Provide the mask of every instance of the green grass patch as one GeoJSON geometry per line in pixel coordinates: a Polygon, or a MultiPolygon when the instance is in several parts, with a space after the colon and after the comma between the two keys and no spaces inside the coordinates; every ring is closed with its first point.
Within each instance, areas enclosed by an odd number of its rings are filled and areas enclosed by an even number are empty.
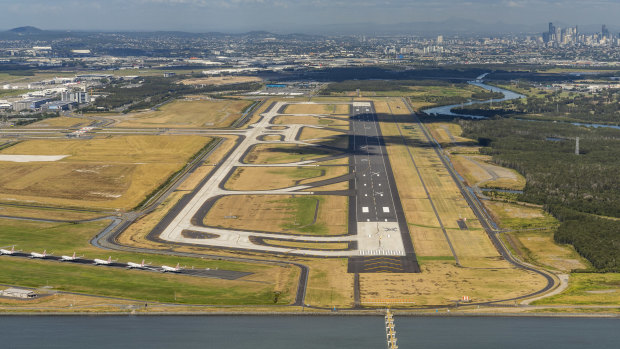
{"type": "Polygon", "coordinates": [[[33,90],[21,89],[11,89],[9,90],[0,90],[0,97],[9,97],[18,96],[22,94],[26,93],[33,90]]]}
{"type": "MultiPolygon", "coordinates": [[[[172,302],[176,290],[178,302],[202,304],[273,304],[273,293],[275,285],[269,282],[261,283],[202,278],[100,267],[92,265],[66,264],[50,260],[34,261],[29,259],[0,256],[0,283],[33,287],[49,285],[59,290],[154,301],[172,302]]],[[[75,252],[89,259],[98,258],[105,259],[109,256],[121,263],[129,261],[138,262],[144,259],[155,267],[179,263],[183,266],[191,267],[250,272],[268,272],[273,266],[228,261],[149,254],[133,253],[101,250],[89,244],[90,239],[107,225],[109,221],[88,222],[79,224],[34,222],[0,219],[0,246],[15,245],[17,249],[27,253],[33,251],[40,252],[46,250],[56,256],[69,255],[75,252]]],[[[292,299],[291,290],[283,290],[279,303],[287,303],[292,299]]]]}
{"type": "MultiPolygon", "coordinates": [[[[32,287],[51,286],[57,290],[129,298],[150,301],[202,304],[273,304],[273,286],[268,284],[260,284],[245,282],[242,287],[238,282],[211,279],[197,278],[140,271],[130,271],[101,267],[64,264],[57,262],[26,260],[3,256],[0,272],[0,282],[32,287]]],[[[288,302],[287,297],[283,297],[278,301],[284,304],[288,302]]]]}
{"type": "Polygon", "coordinates": [[[616,305],[620,304],[620,273],[574,273],[570,275],[569,283],[569,287],[562,293],[551,297],[542,299],[531,304],[535,305],[567,304],[576,305],[616,305]]]}
{"type": "Polygon", "coordinates": [[[302,197],[298,197],[282,200],[282,202],[293,209],[295,218],[293,223],[286,223],[281,226],[283,229],[294,230],[304,233],[322,235],[328,234],[327,228],[324,224],[315,222],[315,217],[318,213],[317,211],[324,199],[317,197],[313,197],[304,196],[302,197]]]}
{"type": "Polygon", "coordinates": [[[456,259],[452,256],[416,256],[417,260],[420,261],[453,261],[456,259]]]}
{"type": "Polygon", "coordinates": [[[16,245],[16,249],[22,250],[27,253],[33,251],[40,252],[44,250],[57,256],[64,254],[71,254],[75,252],[79,255],[84,254],[87,259],[112,257],[120,262],[135,261],[143,259],[156,265],[181,263],[181,265],[193,266],[197,268],[216,268],[230,270],[256,272],[270,267],[258,265],[217,260],[206,260],[202,259],[151,254],[132,253],[112,251],[104,251],[89,244],[90,239],[111,222],[107,221],[99,221],[76,224],[70,223],[54,223],[34,222],[0,219],[0,246],[7,246],[16,245]]]}

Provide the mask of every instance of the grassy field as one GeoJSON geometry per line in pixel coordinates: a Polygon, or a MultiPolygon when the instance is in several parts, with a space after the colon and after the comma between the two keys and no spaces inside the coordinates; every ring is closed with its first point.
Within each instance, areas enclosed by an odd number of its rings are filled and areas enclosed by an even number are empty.
{"type": "Polygon", "coordinates": [[[23,89],[10,89],[8,90],[0,89],[0,98],[15,97],[26,93],[31,91],[33,90],[23,89]]]}
{"type": "Polygon", "coordinates": [[[221,145],[210,155],[203,165],[190,174],[186,180],[180,184],[176,191],[172,194],[152,212],[130,225],[119,237],[119,242],[126,245],[156,249],[173,249],[185,252],[205,252],[200,248],[193,248],[182,246],[177,246],[171,247],[170,245],[151,241],[146,239],[147,235],[183,195],[187,194],[197,186],[203,178],[213,171],[215,164],[222,160],[226,153],[231,149],[234,144],[234,137],[230,137],[225,139],[221,145]]]}
{"type": "Polygon", "coordinates": [[[561,294],[533,302],[532,305],[613,305],[617,306],[620,302],[620,274],[615,273],[601,274],[573,273],[570,276],[568,289],[561,294]]]}
{"type": "Polygon", "coordinates": [[[349,115],[349,105],[345,104],[291,104],[286,107],[284,113],[289,114],[342,114],[349,115]]]}
{"type": "Polygon", "coordinates": [[[478,186],[482,188],[495,188],[513,190],[522,190],[525,186],[525,178],[516,171],[493,164],[491,156],[480,155],[479,148],[474,140],[461,137],[462,131],[461,127],[457,123],[441,122],[426,123],[427,128],[432,135],[441,145],[449,156],[455,168],[470,186],[478,186]]]}
{"type": "Polygon", "coordinates": [[[306,304],[317,306],[330,307],[349,307],[353,306],[353,274],[347,273],[347,267],[348,263],[346,259],[315,259],[301,261],[310,267],[310,270],[306,295],[306,304]]]}
{"type": "Polygon", "coordinates": [[[546,212],[540,207],[534,207],[521,204],[487,200],[484,204],[490,212],[496,222],[498,222],[501,228],[510,229],[554,228],[558,226],[559,222],[552,216],[546,212]]]}
{"type": "Polygon", "coordinates": [[[61,116],[61,117],[48,118],[25,126],[25,128],[34,128],[57,127],[73,127],[75,128],[87,126],[91,124],[93,121],[85,118],[81,118],[65,117],[61,116]]]}
{"type": "Polygon", "coordinates": [[[176,275],[124,270],[85,265],[65,264],[53,261],[36,261],[5,256],[1,256],[3,268],[0,268],[0,283],[37,287],[48,285],[58,290],[168,302],[173,301],[174,291],[177,291],[177,302],[184,303],[215,304],[273,304],[273,291],[282,291],[281,303],[288,303],[294,293],[296,271],[289,268],[215,260],[103,251],[89,244],[88,240],[109,223],[102,221],[78,224],[29,222],[0,219],[0,244],[17,244],[16,248],[21,249],[26,252],[46,250],[56,255],[76,253],[84,254],[86,258],[105,258],[109,255],[120,262],[146,260],[156,266],[164,264],[171,265],[178,263],[192,267],[246,271],[256,273],[235,281],[189,277],[176,275]],[[252,282],[260,279],[262,283],[252,282]]]}
{"type": "Polygon", "coordinates": [[[242,111],[249,106],[252,102],[243,100],[178,100],[164,105],[156,111],[142,112],[116,117],[121,122],[115,126],[122,127],[172,127],[217,128],[228,127],[242,115],[242,111]]]}
{"type": "Polygon", "coordinates": [[[342,235],[347,233],[347,198],[338,196],[320,196],[306,195],[302,196],[274,195],[231,195],[219,199],[205,217],[204,224],[211,226],[215,226],[228,229],[257,230],[257,226],[262,231],[292,234],[332,235],[342,235]]]}
{"type": "MultiPolygon", "coordinates": [[[[245,281],[230,281],[218,279],[209,279],[135,271],[120,271],[92,266],[70,265],[40,261],[10,259],[6,257],[2,257],[3,268],[0,272],[0,279],[2,283],[16,284],[29,287],[51,286],[55,289],[67,291],[163,302],[172,302],[198,304],[229,304],[234,305],[273,304],[274,286],[245,281]]],[[[290,293],[280,299],[281,304],[286,304],[290,302],[290,293]]]]}
{"type": "Polygon", "coordinates": [[[134,207],[173,173],[183,167],[188,160],[212,139],[196,136],[119,136],[105,139],[77,140],[28,140],[2,150],[0,154],[35,155],[70,155],[62,160],[54,162],[30,162],[26,163],[0,162],[0,191],[3,201],[36,203],[48,205],[127,210],[134,207]]]}
{"type": "Polygon", "coordinates": [[[288,144],[279,145],[267,144],[260,144],[251,148],[251,150],[245,157],[243,161],[250,164],[280,164],[297,162],[309,160],[314,160],[323,157],[334,155],[334,152],[322,149],[318,147],[294,145],[288,144]]]}
{"type": "Polygon", "coordinates": [[[341,129],[348,129],[349,121],[342,119],[332,119],[324,118],[313,116],[298,116],[284,115],[273,118],[273,124],[279,125],[283,124],[285,125],[296,124],[311,125],[322,126],[326,126],[333,127],[341,129]]]}
{"type": "Polygon", "coordinates": [[[260,78],[252,76],[223,76],[219,77],[193,78],[182,80],[179,82],[185,85],[211,85],[216,86],[234,84],[252,82],[262,81],[260,78]]]}
{"type": "Polygon", "coordinates": [[[305,141],[323,138],[340,137],[344,135],[342,132],[340,132],[310,127],[303,127],[300,135],[299,140],[305,141]]]}
{"type": "Polygon", "coordinates": [[[541,277],[532,273],[512,268],[482,269],[459,268],[449,261],[422,259],[421,264],[422,274],[376,274],[370,273],[360,274],[360,287],[362,303],[366,300],[379,298],[386,299],[406,298],[415,300],[415,306],[452,304],[466,294],[475,302],[503,299],[520,296],[544,287],[545,280],[541,277]]]}
{"type": "Polygon", "coordinates": [[[335,177],[348,173],[348,168],[344,166],[328,166],[323,167],[241,167],[237,168],[226,184],[226,188],[232,190],[266,190],[279,189],[335,177]]]}
{"type": "MultiPolygon", "coordinates": [[[[443,166],[432,148],[426,146],[428,142],[423,135],[411,121],[406,108],[400,100],[389,100],[391,109],[395,114],[395,119],[387,114],[379,114],[381,129],[384,136],[393,137],[394,141],[387,146],[400,196],[408,222],[417,225],[412,230],[412,236],[417,255],[426,256],[442,256],[449,255],[446,250],[447,244],[440,241],[445,239],[431,206],[407,149],[400,138],[400,134],[394,120],[398,122],[423,180],[429,192],[456,252],[459,257],[475,257],[480,260],[468,259],[472,266],[477,266],[478,263],[487,264],[487,259],[498,257],[497,252],[484,232],[447,171],[443,166]],[[458,230],[457,220],[467,218],[468,230],[458,230]]],[[[384,111],[386,106],[380,106],[384,111]]],[[[380,101],[378,105],[386,102],[380,101]]]]}
{"type": "Polygon", "coordinates": [[[55,220],[72,221],[86,220],[109,215],[109,213],[98,211],[84,211],[70,210],[58,208],[52,208],[30,207],[26,205],[22,206],[17,206],[6,204],[0,204],[0,216],[20,217],[55,220]]]}
{"type": "MultiPolygon", "coordinates": [[[[398,89],[383,91],[370,91],[360,90],[362,97],[387,97],[402,96],[411,97],[413,101],[423,100],[427,97],[458,97],[471,98],[473,93],[487,91],[479,87],[470,85],[431,86],[406,86],[404,90],[398,89]]],[[[332,93],[337,96],[357,96],[357,93],[353,91],[346,91],[348,92],[336,93],[332,93]]]]}
{"type": "MultiPolygon", "coordinates": [[[[65,71],[67,72],[53,72],[51,73],[38,71],[40,72],[34,72],[34,75],[31,76],[25,75],[12,75],[8,73],[0,73],[0,84],[15,83],[21,83],[36,82],[36,81],[53,79],[56,77],[72,77],[80,73],[65,71]]],[[[21,72],[16,72],[18,74],[21,72]]]]}
{"type": "Polygon", "coordinates": [[[345,250],[349,247],[347,243],[321,243],[307,242],[289,241],[283,240],[265,239],[264,242],[271,245],[275,246],[284,247],[289,247],[293,249],[301,249],[324,250],[345,250]]]}

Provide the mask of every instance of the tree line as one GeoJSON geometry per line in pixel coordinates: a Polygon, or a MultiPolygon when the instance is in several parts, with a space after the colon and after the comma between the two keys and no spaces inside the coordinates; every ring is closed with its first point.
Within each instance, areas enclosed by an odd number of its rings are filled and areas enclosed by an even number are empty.
{"type": "Polygon", "coordinates": [[[466,137],[476,139],[483,147],[481,152],[492,156],[494,161],[499,165],[515,169],[525,176],[526,184],[523,193],[519,195],[519,200],[543,205],[562,222],[555,236],[556,241],[573,244],[578,252],[599,269],[620,271],[620,236],[620,221],[603,217],[620,218],[620,134],[620,130],[578,127],[569,124],[508,119],[495,119],[478,121],[459,121],[466,137]],[[575,137],[580,137],[580,154],[575,155],[575,137]]]}
{"type": "Polygon", "coordinates": [[[243,83],[231,85],[211,86],[199,86],[187,85],[176,83],[178,79],[158,77],[143,77],[141,83],[136,86],[125,83],[113,84],[107,85],[100,93],[104,96],[99,98],[95,101],[92,109],[99,110],[110,110],[119,108],[123,108],[125,112],[129,111],[154,107],[171,99],[190,94],[210,93],[214,93],[226,91],[252,91],[261,87],[260,83],[243,83]]]}

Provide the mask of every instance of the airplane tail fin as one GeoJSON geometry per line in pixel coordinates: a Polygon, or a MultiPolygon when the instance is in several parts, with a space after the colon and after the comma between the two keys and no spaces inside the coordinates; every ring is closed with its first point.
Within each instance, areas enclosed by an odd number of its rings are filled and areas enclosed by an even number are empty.
{"type": "Polygon", "coordinates": [[[180,269],[180,263],[177,263],[176,268],[176,269],[180,269]]]}
{"type": "Polygon", "coordinates": [[[76,252],[74,251],[72,258],[75,258],[76,256],[76,252]]]}
{"type": "Polygon", "coordinates": [[[47,254],[46,250],[43,251],[43,256],[46,256],[47,254]]]}
{"type": "Polygon", "coordinates": [[[141,266],[144,267],[145,265],[145,260],[143,259],[141,263],[141,266]]]}
{"type": "Polygon", "coordinates": [[[108,263],[111,263],[111,256],[109,256],[108,261],[108,263]]]}
{"type": "Polygon", "coordinates": [[[11,249],[12,254],[15,250],[14,251],[15,247],[14,244],[11,249]]]}

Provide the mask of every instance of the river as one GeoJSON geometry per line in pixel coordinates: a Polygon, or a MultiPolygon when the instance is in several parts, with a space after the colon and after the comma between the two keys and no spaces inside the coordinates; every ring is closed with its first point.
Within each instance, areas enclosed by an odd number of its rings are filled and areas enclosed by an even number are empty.
{"type": "MultiPolygon", "coordinates": [[[[483,101],[472,101],[462,104],[447,105],[421,110],[428,115],[444,115],[461,117],[465,118],[484,119],[487,117],[477,115],[463,114],[458,114],[451,111],[454,108],[476,104],[486,104],[495,102],[499,102],[521,98],[524,98],[525,96],[512,91],[489,85],[483,83],[483,80],[487,73],[476,78],[476,80],[467,82],[472,85],[474,85],[493,92],[500,92],[504,94],[504,98],[500,99],[495,99],[483,101]]],[[[605,128],[620,129],[620,126],[615,125],[611,125],[591,123],[570,122],[571,125],[598,128],[605,128]]],[[[537,121],[539,120],[519,119],[517,120],[530,121],[537,121]]]]}
{"type": "Polygon", "coordinates": [[[480,87],[489,91],[502,93],[504,97],[500,99],[495,99],[484,101],[472,101],[462,104],[458,104],[443,106],[441,106],[423,110],[423,112],[430,115],[434,114],[441,115],[455,116],[468,118],[481,119],[486,117],[474,115],[457,114],[450,111],[454,108],[476,104],[485,104],[495,102],[499,102],[521,98],[526,96],[504,89],[482,83],[484,78],[488,73],[478,76],[474,81],[469,81],[468,84],[480,87]]]}
{"type": "MultiPolygon", "coordinates": [[[[147,316],[9,316],[0,318],[0,348],[144,348],[155,349],[159,348],[308,349],[374,349],[385,348],[384,319],[379,316],[147,316]]],[[[395,316],[399,348],[439,348],[479,349],[488,348],[499,349],[526,348],[531,349],[618,348],[620,341],[620,319],[586,318],[482,317],[411,317],[395,316]]]]}

